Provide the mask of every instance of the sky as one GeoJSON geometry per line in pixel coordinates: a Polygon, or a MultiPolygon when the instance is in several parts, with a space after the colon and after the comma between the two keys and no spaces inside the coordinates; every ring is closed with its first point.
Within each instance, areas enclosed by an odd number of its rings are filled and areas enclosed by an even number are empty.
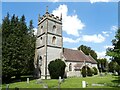
{"type": "Polygon", "coordinates": [[[106,48],[110,47],[112,48],[113,47],[111,42],[115,35],[116,30],[117,32],[118,22],[118,2],[110,2],[113,0],[91,0],[91,2],[61,2],[58,0],[51,0],[53,1],[47,0],[50,2],[2,2],[2,20],[6,15],[8,11],[11,17],[14,14],[19,17],[20,17],[24,14],[26,18],[26,22],[28,26],[30,20],[33,20],[33,22],[35,33],[37,32],[38,15],[39,13],[42,17],[45,14],[46,10],[46,6],[48,6],[48,11],[56,16],[60,16],[62,12],[62,18],[63,42],[63,47],[67,48],[76,49],[81,45],[85,45],[90,47],[98,54],[98,58],[103,58],[107,56],[105,56],[106,48]]]}

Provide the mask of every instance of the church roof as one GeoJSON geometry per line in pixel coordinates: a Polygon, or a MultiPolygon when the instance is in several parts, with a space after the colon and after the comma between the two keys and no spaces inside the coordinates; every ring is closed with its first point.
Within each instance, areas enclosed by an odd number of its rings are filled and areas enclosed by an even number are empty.
{"type": "Polygon", "coordinates": [[[89,56],[85,55],[89,58],[90,61],[91,59],[91,63],[96,64],[97,63],[94,58],[90,55],[89,56]]]}
{"type": "Polygon", "coordinates": [[[75,50],[64,48],[63,50],[63,54],[65,58],[65,61],[71,61],[75,62],[73,61],[78,62],[84,62],[97,63],[94,59],[90,56],[85,55],[81,50],[75,50]]]}

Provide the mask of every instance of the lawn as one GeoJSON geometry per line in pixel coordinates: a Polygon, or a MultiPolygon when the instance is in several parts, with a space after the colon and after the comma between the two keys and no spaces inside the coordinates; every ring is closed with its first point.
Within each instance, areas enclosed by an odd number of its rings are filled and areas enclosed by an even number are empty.
{"type": "MultiPolygon", "coordinates": [[[[119,80],[118,76],[114,76],[109,74],[110,75],[100,76],[99,75],[97,76],[83,78],[81,77],[74,77],[65,79],[64,82],[63,82],[60,84],[60,88],[82,88],[82,81],[84,81],[88,82],[88,84],[87,88],[112,88],[116,87],[114,88],[119,88],[118,85],[120,85],[120,78],[119,80]],[[94,86],[91,84],[98,84],[100,85],[101,84],[105,86],[94,86]]],[[[9,84],[9,88],[16,88],[14,87],[23,88],[43,88],[47,86],[49,88],[58,88],[58,80],[54,79],[48,80],[42,80],[42,83],[36,83],[37,81],[35,78],[34,80],[30,80],[30,82],[28,83],[25,81],[11,83],[9,84]]],[[[6,88],[6,84],[4,84],[3,83],[2,88],[6,88]]]]}

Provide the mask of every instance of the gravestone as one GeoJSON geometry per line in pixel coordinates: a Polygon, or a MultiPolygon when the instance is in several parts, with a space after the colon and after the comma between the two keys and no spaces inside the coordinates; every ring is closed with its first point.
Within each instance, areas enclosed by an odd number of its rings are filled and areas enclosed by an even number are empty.
{"type": "Polygon", "coordinates": [[[6,85],[6,90],[9,90],[9,84],[6,85]]]}
{"type": "Polygon", "coordinates": [[[40,77],[39,79],[37,79],[36,83],[39,84],[43,83],[43,82],[40,77]]]}
{"type": "Polygon", "coordinates": [[[27,82],[29,85],[29,78],[27,78],[27,82]]]}
{"type": "Polygon", "coordinates": [[[82,81],[82,88],[86,88],[86,82],[84,81],[82,81]]]}
{"type": "Polygon", "coordinates": [[[59,83],[63,82],[62,81],[61,76],[59,76],[59,83]]]}
{"type": "Polygon", "coordinates": [[[43,88],[48,88],[48,86],[45,82],[43,85],[43,88]]]}

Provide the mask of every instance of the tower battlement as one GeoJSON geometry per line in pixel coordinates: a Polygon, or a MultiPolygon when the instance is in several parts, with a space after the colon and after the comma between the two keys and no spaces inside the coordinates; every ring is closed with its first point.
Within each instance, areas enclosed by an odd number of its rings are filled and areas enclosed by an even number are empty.
{"type": "Polygon", "coordinates": [[[52,14],[47,13],[45,14],[41,17],[39,16],[38,20],[38,24],[45,20],[45,19],[49,19],[62,23],[62,14],[61,17],[56,16],[52,14]]]}

